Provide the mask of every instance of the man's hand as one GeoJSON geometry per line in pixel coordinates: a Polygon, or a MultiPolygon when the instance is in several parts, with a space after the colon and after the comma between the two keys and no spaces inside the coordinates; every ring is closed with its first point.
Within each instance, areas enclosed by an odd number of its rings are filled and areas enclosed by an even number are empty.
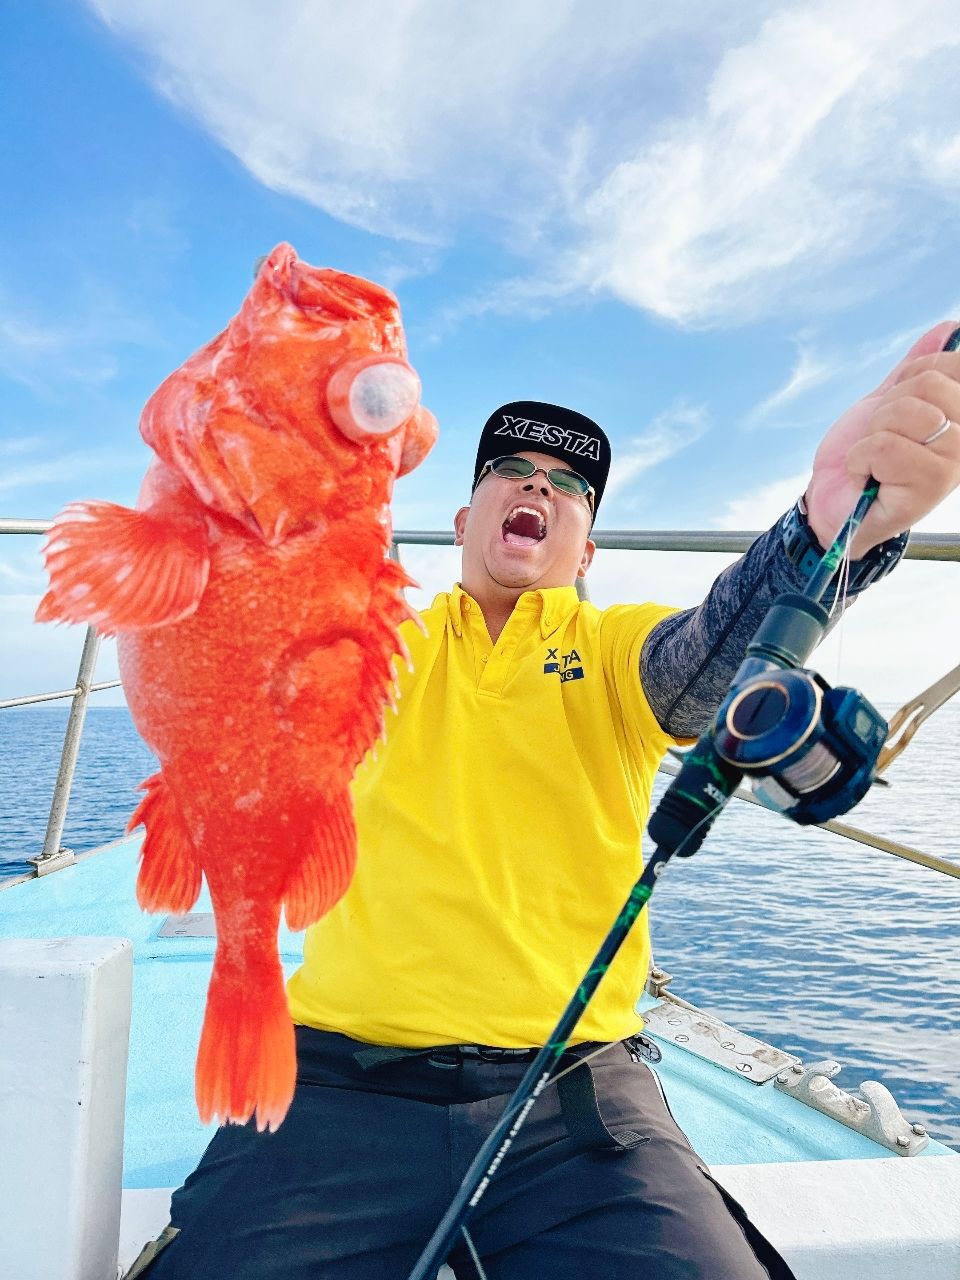
{"type": "Polygon", "coordinates": [[[812,477],[806,493],[809,524],[821,545],[827,549],[853,508],[870,474],[881,483],[878,495],[853,541],[851,558],[861,559],[871,547],[906,530],[945,499],[960,483],[960,351],[944,352],[942,348],[958,325],[955,320],[937,325],[920,338],[882,384],[839,418],[821,442],[814,459],[812,477]],[[952,425],[931,444],[923,444],[947,419],[952,425]]]}

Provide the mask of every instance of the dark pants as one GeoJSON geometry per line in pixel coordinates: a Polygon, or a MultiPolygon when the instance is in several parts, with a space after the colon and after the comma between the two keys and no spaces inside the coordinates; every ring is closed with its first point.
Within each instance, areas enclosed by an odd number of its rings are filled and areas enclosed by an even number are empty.
{"type": "MultiPolygon", "coordinates": [[[[366,1047],[346,1037],[298,1027],[298,1085],[290,1113],[276,1134],[259,1134],[253,1126],[223,1128],[214,1136],[198,1167],[173,1198],[171,1218],[179,1233],[143,1274],[157,1280],[404,1280],[528,1064],[515,1059],[488,1062],[450,1050],[362,1067],[355,1056],[366,1047]]],[[[620,1044],[567,1076],[586,1082],[586,1090],[548,1086],[467,1225],[488,1280],[682,1280],[791,1280],[791,1271],[730,1198],[717,1187],[671,1117],[653,1072],[620,1044]],[[591,1075],[601,1116],[582,1102],[594,1098],[591,1075]]],[[[473,1280],[478,1274],[463,1237],[448,1260],[461,1280],[473,1280]]]]}

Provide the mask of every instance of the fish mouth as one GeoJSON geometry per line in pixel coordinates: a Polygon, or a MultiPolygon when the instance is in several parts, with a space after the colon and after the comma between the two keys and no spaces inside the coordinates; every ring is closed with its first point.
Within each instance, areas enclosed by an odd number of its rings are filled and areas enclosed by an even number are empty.
{"type": "Polygon", "coordinates": [[[501,536],[506,545],[527,547],[538,545],[547,535],[547,521],[543,513],[537,509],[529,506],[518,505],[511,509],[501,527],[501,536]]]}

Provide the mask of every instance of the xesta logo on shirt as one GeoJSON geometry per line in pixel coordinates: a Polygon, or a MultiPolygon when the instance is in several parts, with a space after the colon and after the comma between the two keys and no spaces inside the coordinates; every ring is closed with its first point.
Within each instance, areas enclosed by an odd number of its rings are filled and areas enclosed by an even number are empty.
{"type": "Polygon", "coordinates": [[[507,415],[503,415],[503,425],[495,430],[495,435],[504,435],[527,441],[542,443],[549,446],[562,448],[575,454],[598,460],[600,456],[600,443],[598,438],[585,433],[507,415]]]}
{"type": "Polygon", "coordinates": [[[577,650],[573,649],[568,653],[560,654],[558,648],[548,648],[543,668],[544,674],[558,674],[561,682],[580,679],[584,679],[584,670],[581,664],[582,660],[577,650]]]}

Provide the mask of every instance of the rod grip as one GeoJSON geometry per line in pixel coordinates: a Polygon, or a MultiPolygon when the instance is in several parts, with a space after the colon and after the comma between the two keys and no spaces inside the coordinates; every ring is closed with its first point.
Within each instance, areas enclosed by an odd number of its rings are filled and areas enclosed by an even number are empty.
{"type": "Polygon", "coordinates": [[[699,849],[715,820],[742,779],[742,771],[719,756],[713,744],[713,725],[686,756],[680,772],[669,786],[648,823],[650,837],[658,847],[671,855],[690,856],[699,849]]]}
{"type": "Polygon", "coordinates": [[[786,594],[779,597],[765,615],[747,649],[747,656],[771,661],[780,666],[795,668],[804,666],[810,655],[822,639],[829,619],[829,614],[823,605],[801,594],[786,594]]]}

